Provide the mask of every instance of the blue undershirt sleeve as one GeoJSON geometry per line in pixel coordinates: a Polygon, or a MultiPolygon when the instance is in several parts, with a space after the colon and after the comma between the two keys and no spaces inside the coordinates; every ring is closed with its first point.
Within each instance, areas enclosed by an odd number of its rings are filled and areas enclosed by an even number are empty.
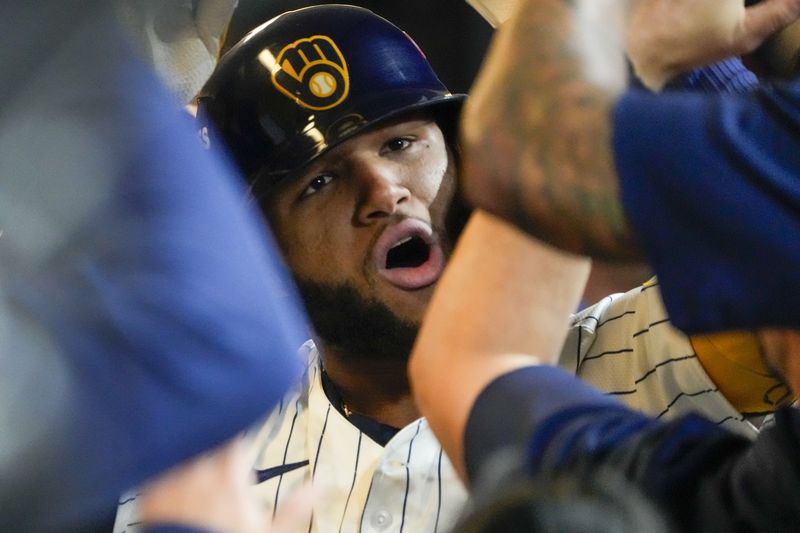
{"type": "Polygon", "coordinates": [[[206,529],[199,529],[194,527],[174,524],[154,524],[144,529],[144,533],[213,533],[206,529]]]}
{"type": "Polygon", "coordinates": [[[665,88],[666,91],[681,90],[687,90],[718,93],[730,93],[745,92],[757,87],[758,79],[755,74],[745,67],[740,58],[734,57],[687,72],[670,81],[665,88]]]}
{"type": "Polygon", "coordinates": [[[499,377],[484,389],[476,400],[470,415],[465,432],[465,460],[469,479],[475,480],[493,455],[502,450],[522,455],[527,447],[531,432],[544,420],[561,411],[575,406],[592,405],[619,407],[618,402],[586,384],[560,368],[547,366],[535,366],[522,368],[499,377]]]}

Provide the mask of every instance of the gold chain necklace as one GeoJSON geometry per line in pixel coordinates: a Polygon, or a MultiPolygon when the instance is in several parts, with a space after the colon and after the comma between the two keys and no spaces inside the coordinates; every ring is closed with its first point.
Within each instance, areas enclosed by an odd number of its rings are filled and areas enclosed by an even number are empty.
{"type": "Polygon", "coordinates": [[[353,413],[353,412],[346,403],[342,402],[342,408],[344,412],[345,416],[349,418],[353,413]]]}

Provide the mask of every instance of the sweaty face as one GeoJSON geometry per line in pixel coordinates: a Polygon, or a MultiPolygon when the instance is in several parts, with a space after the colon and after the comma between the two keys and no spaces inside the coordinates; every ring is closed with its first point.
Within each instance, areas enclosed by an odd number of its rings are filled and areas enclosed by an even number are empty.
{"type": "Polygon", "coordinates": [[[324,340],[348,351],[371,352],[352,355],[379,356],[381,351],[408,351],[434,287],[444,267],[448,244],[442,242],[446,211],[454,192],[456,168],[442,132],[434,121],[422,116],[382,126],[344,142],[309,165],[299,176],[290,180],[275,194],[268,209],[275,234],[304,296],[318,335],[324,340]]]}

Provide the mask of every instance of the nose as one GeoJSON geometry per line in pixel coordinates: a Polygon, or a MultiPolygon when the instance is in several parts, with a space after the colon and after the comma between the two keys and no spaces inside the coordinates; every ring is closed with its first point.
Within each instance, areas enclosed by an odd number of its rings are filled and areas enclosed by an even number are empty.
{"type": "Polygon", "coordinates": [[[409,200],[411,192],[404,184],[402,179],[390,164],[364,164],[358,171],[358,202],[356,216],[359,223],[367,225],[381,219],[392,215],[396,213],[400,205],[409,200]]]}

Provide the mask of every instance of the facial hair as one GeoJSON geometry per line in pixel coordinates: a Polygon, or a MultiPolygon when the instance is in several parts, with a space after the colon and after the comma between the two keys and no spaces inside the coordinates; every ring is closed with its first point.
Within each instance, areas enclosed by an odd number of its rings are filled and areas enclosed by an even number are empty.
{"type": "Polygon", "coordinates": [[[402,362],[407,361],[420,325],[401,319],[382,302],[363,298],[353,286],[346,284],[333,285],[298,279],[297,284],[317,336],[327,345],[336,350],[340,357],[353,362],[368,361],[402,362]]]}

